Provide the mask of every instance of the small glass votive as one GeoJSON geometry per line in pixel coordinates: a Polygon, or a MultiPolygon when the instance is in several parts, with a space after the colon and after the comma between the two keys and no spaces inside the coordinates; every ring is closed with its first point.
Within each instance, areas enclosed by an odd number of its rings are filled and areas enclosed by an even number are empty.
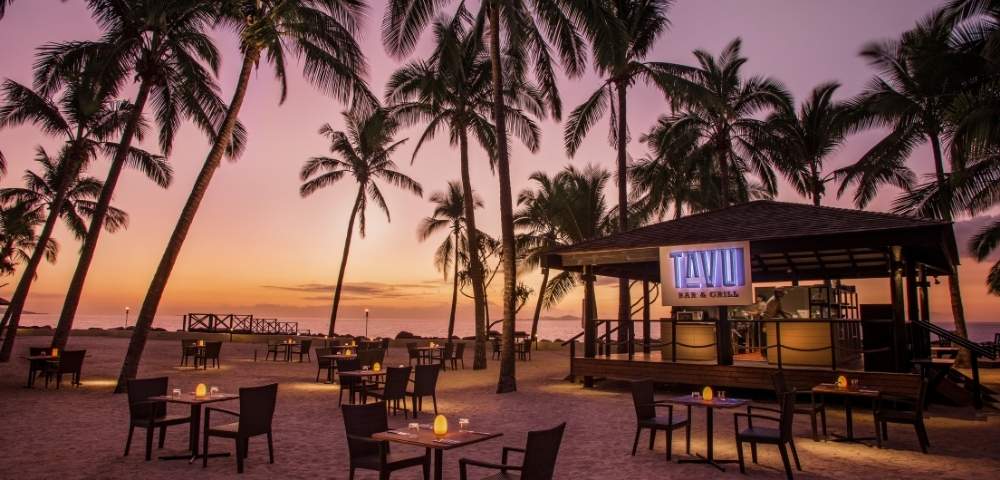
{"type": "Polygon", "coordinates": [[[219,387],[215,386],[211,386],[209,392],[210,390],[210,397],[214,397],[218,396],[220,390],[219,387]]]}
{"type": "Polygon", "coordinates": [[[696,392],[691,392],[691,398],[695,399],[699,399],[701,398],[701,394],[702,393],[694,391],[696,392]]]}
{"type": "Polygon", "coordinates": [[[180,397],[182,394],[182,389],[178,388],[174,388],[172,391],[172,395],[175,397],[180,397]]]}
{"type": "Polygon", "coordinates": [[[362,371],[367,371],[369,370],[369,366],[367,365],[363,365],[362,367],[362,371]]]}
{"type": "Polygon", "coordinates": [[[726,391],[722,390],[721,390],[717,392],[717,393],[720,400],[726,400],[726,391]]]}
{"type": "Polygon", "coordinates": [[[420,429],[420,424],[417,422],[410,422],[408,425],[408,429],[418,432],[420,429]]]}
{"type": "Polygon", "coordinates": [[[470,422],[471,421],[467,418],[460,418],[458,422],[460,431],[464,431],[468,429],[470,422]]]}
{"type": "Polygon", "coordinates": [[[859,380],[858,378],[854,378],[850,380],[850,386],[853,388],[858,388],[859,384],[859,380]]]}

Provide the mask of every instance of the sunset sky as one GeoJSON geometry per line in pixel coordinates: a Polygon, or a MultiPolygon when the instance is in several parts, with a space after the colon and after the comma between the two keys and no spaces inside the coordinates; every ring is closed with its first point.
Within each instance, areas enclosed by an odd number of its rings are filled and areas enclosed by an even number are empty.
{"type": "MultiPolygon", "coordinates": [[[[312,88],[290,64],[289,98],[282,106],[272,72],[263,64],[253,80],[240,117],[250,134],[246,152],[236,163],[225,163],[215,176],[170,281],[159,312],[165,316],[197,311],[286,316],[328,316],[331,286],[335,282],[349,211],[356,189],[348,182],[305,199],[299,197],[298,169],[308,157],[327,153],[327,143],[316,131],[325,122],[341,128],[343,105],[312,88]]],[[[670,12],[672,28],[660,41],[649,59],[693,64],[692,49],[701,48],[716,53],[735,37],[742,37],[747,74],[767,74],[784,82],[798,101],[820,82],[836,80],[843,84],[838,96],[844,98],[858,93],[875,72],[856,54],[867,41],[896,36],[943,2],[928,0],[782,0],[679,0],[670,12]]],[[[374,316],[429,319],[446,317],[451,287],[431,265],[440,236],[421,243],[415,234],[419,221],[433,210],[425,197],[458,177],[457,154],[443,138],[425,146],[413,166],[410,159],[419,128],[402,130],[399,136],[412,138],[395,159],[401,169],[423,184],[425,200],[385,187],[393,222],[370,210],[367,237],[353,242],[343,308],[344,316],[358,316],[364,308],[371,308],[374,316]]],[[[208,140],[188,124],[177,138],[171,162],[175,170],[175,184],[165,191],[129,171],[120,183],[114,204],[132,215],[128,231],[102,237],[80,308],[82,314],[118,314],[127,306],[137,311],[172,227],[208,149],[208,140]]],[[[21,0],[13,3],[0,25],[0,76],[29,84],[35,48],[48,41],[95,39],[99,33],[82,0],[21,0]]],[[[599,123],[573,160],[567,157],[562,146],[562,125],[550,119],[542,123],[542,150],[535,155],[514,144],[512,173],[515,192],[528,186],[527,176],[536,169],[552,173],[570,163],[580,166],[591,163],[613,169],[614,152],[607,142],[607,119],[599,123]]],[[[63,248],[57,265],[43,265],[26,307],[31,311],[57,313],[75,264],[78,244],[61,226],[56,235],[63,248]]],[[[0,131],[0,147],[10,163],[2,186],[19,185],[22,172],[30,166],[36,144],[54,150],[59,143],[28,126],[0,131]]],[[[380,95],[387,77],[402,63],[385,54],[378,31],[385,0],[372,0],[359,40],[370,62],[369,85],[380,95]]],[[[983,281],[989,266],[963,257],[962,284],[970,321],[994,320],[1000,298],[988,296],[983,281]]],[[[661,93],[641,86],[630,91],[631,156],[642,157],[646,148],[635,140],[667,109],[661,93]]],[[[499,234],[498,190],[481,150],[473,150],[473,183],[486,204],[478,220],[485,231],[499,234]]],[[[221,31],[214,35],[224,56],[219,82],[225,99],[230,97],[240,61],[233,34],[221,31]]],[[[592,72],[577,80],[561,79],[560,88],[567,113],[596,89],[600,81],[592,72]]],[[[828,164],[831,169],[851,163],[877,140],[879,131],[853,136],[828,164]]],[[[943,278],[931,303],[937,319],[951,317],[943,278]]],[[[572,296],[546,315],[578,315],[579,296],[572,296]]],[[[602,286],[598,301],[603,314],[615,312],[614,289],[602,286]]],[[[931,165],[929,148],[914,152],[913,163],[923,175],[931,165]]],[[[959,242],[964,242],[985,217],[958,227],[959,242]]],[[[865,283],[870,301],[881,301],[884,284],[865,283]]],[[[886,210],[896,193],[886,190],[871,208],[886,210]]],[[[778,199],[805,202],[784,184],[778,199]]],[[[9,298],[15,278],[4,278],[0,296],[9,298]]],[[[108,161],[98,161],[89,173],[103,178],[108,161]]],[[[540,276],[529,274],[522,279],[536,290],[540,276]]],[[[413,58],[428,53],[428,34],[413,58]]],[[[459,312],[468,319],[472,307],[466,299],[459,312]]],[[[840,207],[850,205],[846,198],[825,200],[840,207]]]]}

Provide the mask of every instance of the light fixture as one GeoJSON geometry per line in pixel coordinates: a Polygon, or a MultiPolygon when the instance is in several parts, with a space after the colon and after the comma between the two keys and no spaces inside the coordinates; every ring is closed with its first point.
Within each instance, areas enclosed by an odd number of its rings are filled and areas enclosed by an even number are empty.
{"type": "Polygon", "coordinates": [[[702,393],[702,398],[706,401],[711,401],[713,398],[713,391],[711,387],[707,386],[703,388],[702,393]]]}
{"type": "Polygon", "coordinates": [[[380,372],[381,370],[381,364],[378,362],[374,362],[374,363],[372,366],[372,370],[375,372],[380,372]]]}
{"type": "Polygon", "coordinates": [[[848,381],[846,377],[842,375],[841,375],[837,377],[836,385],[840,388],[846,388],[848,385],[848,381]]]}
{"type": "Polygon", "coordinates": [[[206,396],[207,392],[207,388],[205,384],[201,383],[199,383],[196,387],[195,392],[195,396],[198,397],[202,397],[206,396]]]}
{"type": "Polygon", "coordinates": [[[59,355],[59,349],[55,347],[54,346],[51,350],[51,356],[56,357],[60,356],[59,355]]]}
{"type": "Polygon", "coordinates": [[[437,415],[434,420],[433,425],[433,432],[438,438],[442,437],[446,435],[448,431],[448,423],[446,417],[443,415],[437,415]]]}

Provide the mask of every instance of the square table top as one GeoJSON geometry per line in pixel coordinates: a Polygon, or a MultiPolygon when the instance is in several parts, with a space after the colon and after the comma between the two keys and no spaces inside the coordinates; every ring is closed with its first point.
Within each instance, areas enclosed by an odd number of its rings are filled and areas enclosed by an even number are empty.
{"type": "Polygon", "coordinates": [[[387,370],[383,369],[378,371],[370,370],[364,370],[342,371],[338,372],[339,376],[356,377],[362,378],[369,377],[382,376],[386,375],[386,371],[387,370]]]}
{"type": "Polygon", "coordinates": [[[373,439],[393,442],[427,448],[431,449],[448,450],[465,446],[500,437],[503,433],[495,433],[464,431],[452,431],[440,438],[435,435],[430,427],[422,425],[420,430],[416,432],[402,429],[391,429],[385,432],[376,433],[372,435],[373,439]]]}
{"type": "Polygon", "coordinates": [[[351,355],[336,354],[332,355],[325,355],[318,357],[322,359],[343,360],[352,360],[358,357],[356,355],[351,355]]]}
{"type": "Polygon", "coordinates": [[[33,361],[39,361],[58,360],[59,358],[58,356],[46,355],[31,355],[24,358],[33,361]]]}
{"type": "Polygon", "coordinates": [[[815,386],[811,389],[813,393],[830,394],[864,397],[876,397],[880,396],[880,391],[873,389],[869,389],[861,387],[840,387],[833,383],[822,383],[815,386]]]}
{"type": "Polygon", "coordinates": [[[239,399],[239,395],[235,394],[226,394],[222,393],[214,395],[207,395],[199,397],[191,393],[183,393],[179,396],[169,395],[165,395],[149,397],[148,400],[191,405],[197,405],[239,399]]]}
{"type": "Polygon", "coordinates": [[[666,401],[673,403],[689,406],[700,406],[708,408],[721,408],[725,409],[741,407],[750,403],[750,400],[737,398],[731,398],[721,399],[716,396],[711,400],[706,400],[700,397],[696,398],[689,395],[682,395],[667,399],[666,401]]]}

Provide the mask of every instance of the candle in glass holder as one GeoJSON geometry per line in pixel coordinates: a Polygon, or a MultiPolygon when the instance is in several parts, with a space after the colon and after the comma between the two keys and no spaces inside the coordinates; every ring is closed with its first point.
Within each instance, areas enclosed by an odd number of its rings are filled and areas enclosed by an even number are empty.
{"type": "Polygon", "coordinates": [[[51,356],[56,357],[60,356],[59,355],[59,349],[55,347],[54,346],[51,350],[51,356]]]}
{"type": "Polygon", "coordinates": [[[441,437],[447,434],[448,430],[448,423],[446,417],[443,415],[437,415],[434,420],[433,425],[433,432],[436,436],[441,437]]]}
{"type": "Polygon", "coordinates": [[[707,386],[703,388],[702,393],[702,398],[706,401],[711,401],[713,397],[713,391],[711,387],[707,386]]]}
{"type": "Polygon", "coordinates": [[[198,397],[202,397],[206,396],[207,392],[207,388],[205,384],[201,383],[196,386],[195,392],[195,396],[198,397]]]}

